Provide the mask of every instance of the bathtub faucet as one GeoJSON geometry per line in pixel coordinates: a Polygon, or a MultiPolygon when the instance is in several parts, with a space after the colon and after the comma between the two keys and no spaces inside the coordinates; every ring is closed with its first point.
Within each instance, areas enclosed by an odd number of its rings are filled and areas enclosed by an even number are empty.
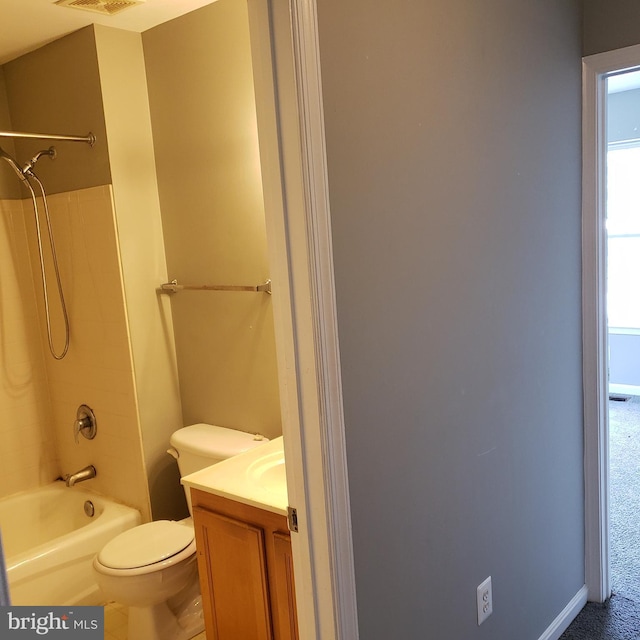
{"type": "Polygon", "coordinates": [[[72,474],[66,474],[63,479],[64,479],[67,487],[73,487],[76,483],[88,480],[96,477],[96,469],[92,464],[72,474]]]}

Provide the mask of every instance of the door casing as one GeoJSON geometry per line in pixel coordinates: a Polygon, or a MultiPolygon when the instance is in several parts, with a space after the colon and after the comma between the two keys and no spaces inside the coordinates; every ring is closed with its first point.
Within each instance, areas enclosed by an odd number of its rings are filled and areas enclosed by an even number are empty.
{"type": "Polygon", "coordinates": [[[606,151],[607,147],[606,128],[606,77],[611,74],[640,68],[640,45],[583,57],[583,168],[582,249],[583,337],[584,445],[585,475],[585,581],[590,601],[603,602],[611,595],[610,578],[609,506],[609,435],[608,412],[608,346],[606,304],[606,151]]]}
{"type": "Polygon", "coordinates": [[[299,533],[291,533],[300,637],[309,640],[358,640],[354,568],[336,313],[318,35],[315,0],[248,0],[249,16],[269,254],[273,284],[273,303],[289,504],[297,510],[299,533]]]}

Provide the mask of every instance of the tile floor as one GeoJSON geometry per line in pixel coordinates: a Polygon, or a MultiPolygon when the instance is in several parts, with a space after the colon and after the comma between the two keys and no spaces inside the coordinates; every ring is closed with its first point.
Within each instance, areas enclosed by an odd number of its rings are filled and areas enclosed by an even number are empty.
{"type": "MultiPolygon", "coordinates": [[[[129,640],[127,636],[128,611],[126,606],[111,602],[105,605],[104,609],[105,629],[105,640],[129,640]]],[[[207,640],[204,632],[194,637],[192,640],[207,640]]]]}
{"type": "Polygon", "coordinates": [[[127,612],[127,608],[122,605],[114,603],[107,603],[104,608],[105,634],[105,640],[127,640],[127,623],[128,619],[127,612]]]}

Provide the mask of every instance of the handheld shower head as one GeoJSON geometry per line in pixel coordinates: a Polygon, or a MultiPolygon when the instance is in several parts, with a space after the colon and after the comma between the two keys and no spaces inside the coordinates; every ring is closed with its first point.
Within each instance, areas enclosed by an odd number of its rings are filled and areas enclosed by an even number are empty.
{"type": "Polygon", "coordinates": [[[7,153],[0,147],[0,157],[5,160],[6,160],[8,164],[12,167],[18,176],[23,182],[27,182],[27,179],[24,174],[23,171],[18,164],[16,160],[7,153]]]}
{"type": "Polygon", "coordinates": [[[40,151],[28,162],[22,167],[21,172],[24,175],[31,173],[32,169],[38,160],[44,155],[49,156],[52,160],[56,158],[57,153],[55,147],[51,146],[49,149],[40,151]]]}
{"type": "Polygon", "coordinates": [[[4,159],[12,168],[30,192],[35,216],[36,233],[42,281],[42,289],[47,329],[47,334],[50,352],[56,360],[61,360],[67,353],[70,344],[69,339],[70,334],[69,323],[59,270],[47,198],[43,184],[32,170],[33,167],[42,155],[47,155],[53,160],[57,154],[54,147],[39,152],[21,168],[16,160],[0,147],[0,158],[4,159]],[[53,342],[47,278],[47,271],[45,267],[45,257],[43,251],[39,209],[36,194],[30,181],[36,182],[40,189],[49,241],[50,251],[59,297],[60,307],[64,324],[65,343],[61,351],[57,352],[53,342]]]}

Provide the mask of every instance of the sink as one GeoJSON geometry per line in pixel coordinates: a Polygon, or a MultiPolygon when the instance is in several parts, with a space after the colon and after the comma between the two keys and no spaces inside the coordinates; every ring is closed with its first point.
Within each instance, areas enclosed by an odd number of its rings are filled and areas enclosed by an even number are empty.
{"type": "Polygon", "coordinates": [[[254,483],[264,490],[276,494],[280,494],[286,490],[285,462],[283,451],[276,451],[267,454],[256,460],[248,466],[246,473],[250,481],[254,483]]]}
{"type": "Polygon", "coordinates": [[[186,487],[204,491],[283,515],[287,514],[288,500],[285,470],[285,458],[283,448],[283,438],[280,436],[259,446],[183,477],[181,481],[186,487]]]}

